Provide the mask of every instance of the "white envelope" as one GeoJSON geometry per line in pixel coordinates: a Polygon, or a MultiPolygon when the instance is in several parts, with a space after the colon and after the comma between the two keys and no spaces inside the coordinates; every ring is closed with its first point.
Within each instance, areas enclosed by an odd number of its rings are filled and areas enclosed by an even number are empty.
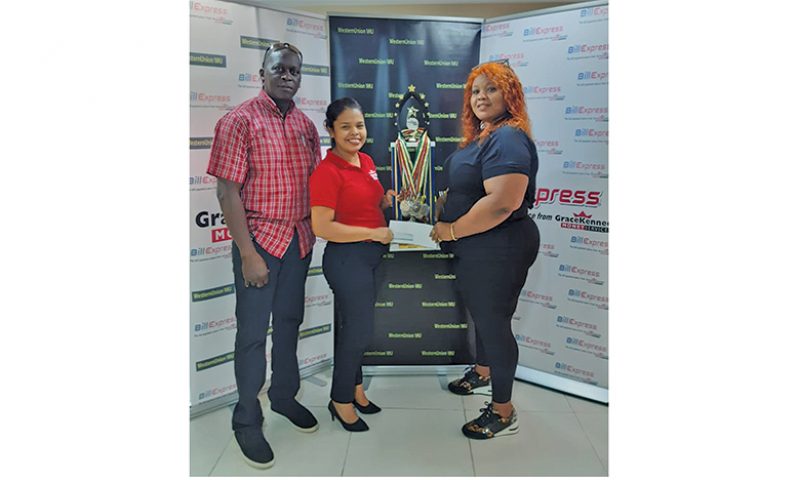
{"type": "Polygon", "coordinates": [[[414,222],[391,220],[389,226],[393,233],[394,237],[390,247],[390,251],[423,250],[440,250],[439,246],[429,236],[432,230],[432,225],[422,223],[414,222]]]}

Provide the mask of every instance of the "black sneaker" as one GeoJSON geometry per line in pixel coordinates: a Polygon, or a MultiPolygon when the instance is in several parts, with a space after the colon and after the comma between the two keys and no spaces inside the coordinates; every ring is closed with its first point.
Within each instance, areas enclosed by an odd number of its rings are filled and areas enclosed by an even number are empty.
{"type": "Polygon", "coordinates": [[[260,428],[249,428],[238,431],[235,431],[235,437],[247,464],[255,468],[264,469],[271,467],[275,462],[273,452],[269,444],[264,437],[260,428]]]}
{"type": "Polygon", "coordinates": [[[471,367],[466,369],[464,377],[453,381],[449,383],[448,387],[451,392],[460,395],[469,395],[473,394],[492,395],[492,388],[490,384],[490,377],[481,377],[476,371],[475,367],[471,367]]]}
{"type": "Polygon", "coordinates": [[[318,422],[311,412],[294,399],[271,401],[271,410],[285,417],[300,431],[307,433],[315,432],[318,428],[318,422]]]}
{"type": "Polygon", "coordinates": [[[492,407],[492,403],[485,402],[486,407],[479,410],[484,413],[477,418],[465,424],[462,428],[462,433],[466,436],[473,439],[490,439],[496,437],[516,434],[519,430],[519,425],[515,409],[513,409],[511,416],[504,420],[492,407]]]}

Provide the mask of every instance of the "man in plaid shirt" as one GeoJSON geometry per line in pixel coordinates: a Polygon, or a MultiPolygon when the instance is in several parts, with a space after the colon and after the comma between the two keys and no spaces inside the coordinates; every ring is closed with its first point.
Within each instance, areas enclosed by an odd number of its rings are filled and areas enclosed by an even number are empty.
{"type": "Polygon", "coordinates": [[[302,432],[317,431],[318,423],[312,414],[294,399],[299,387],[299,373],[296,353],[299,326],[303,321],[306,277],[315,240],[310,224],[308,178],[320,160],[320,143],[317,130],[309,118],[296,107],[292,99],[301,85],[302,53],[290,44],[280,42],[266,49],[261,72],[263,87],[258,96],[243,103],[225,115],[217,123],[207,172],[217,177],[217,196],[234,243],[232,256],[236,295],[237,326],[234,367],[239,399],[233,414],[232,424],[236,439],[247,462],[256,467],[268,469],[274,462],[274,455],[262,432],[263,413],[257,396],[264,384],[266,369],[265,346],[270,314],[272,318],[272,378],[268,394],[272,410],[286,417],[302,432]]]}

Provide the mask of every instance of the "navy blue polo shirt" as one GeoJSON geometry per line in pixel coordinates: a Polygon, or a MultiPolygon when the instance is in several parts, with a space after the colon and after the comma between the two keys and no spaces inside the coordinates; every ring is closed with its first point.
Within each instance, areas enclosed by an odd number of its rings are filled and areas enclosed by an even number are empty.
{"type": "Polygon", "coordinates": [[[520,208],[515,211],[501,224],[493,228],[499,228],[510,222],[524,218],[533,204],[536,186],[535,179],[538,167],[538,159],[535,146],[525,132],[510,126],[503,126],[494,131],[480,146],[476,140],[449,156],[444,165],[444,174],[448,181],[449,192],[440,220],[447,222],[453,222],[469,211],[474,204],[486,195],[483,183],[487,179],[505,174],[518,173],[527,175],[529,179],[526,195],[520,208]]]}

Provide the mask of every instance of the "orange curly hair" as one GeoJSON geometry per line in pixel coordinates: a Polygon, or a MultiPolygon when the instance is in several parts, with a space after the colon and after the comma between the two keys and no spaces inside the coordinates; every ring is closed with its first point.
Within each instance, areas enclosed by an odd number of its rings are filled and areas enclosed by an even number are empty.
{"type": "Polygon", "coordinates": [[[458,146],[462,148],[478,138],[481,143],[493,131],[502,125],[509,125],[523,131],[531,138],[531,126],[527,112],[523,89],[520,81],[515,73],[509,65],[496,62],[489,62],[475,67],[469,75],[465,86],[464,101],[461,117],[464,139],[458,146]],[[490,126],[480,131],[479,127],[480,121],[473,112],[471,105],[472,89],[475,78],[483,74],[501,90],[509,115],[509,119],[490,126]]]}

